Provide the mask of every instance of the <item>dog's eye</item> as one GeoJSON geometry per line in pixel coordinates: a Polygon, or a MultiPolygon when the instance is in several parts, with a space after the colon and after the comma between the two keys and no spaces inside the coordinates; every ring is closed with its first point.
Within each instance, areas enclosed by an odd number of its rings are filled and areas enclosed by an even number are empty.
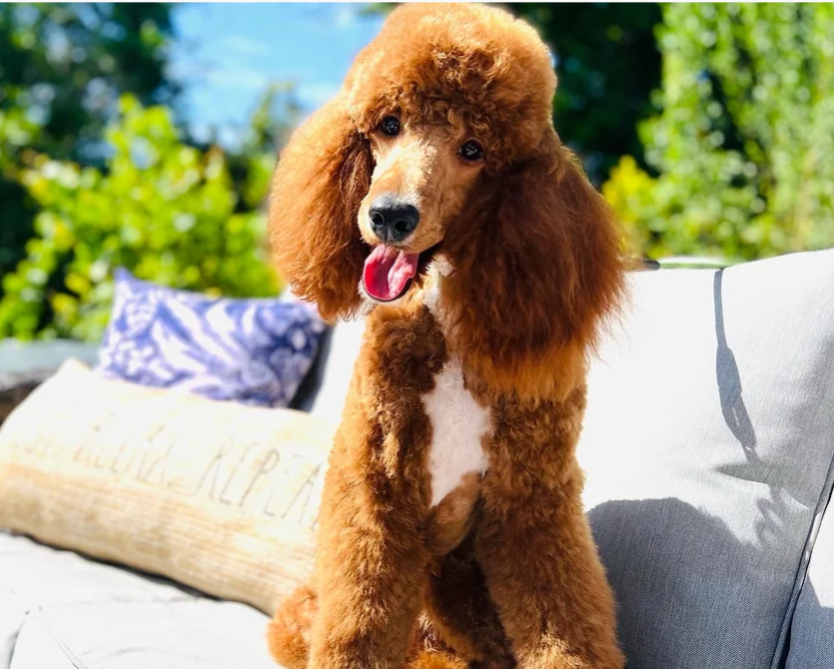
{"type": "Polygon", "coordinates": [[[462,145],[459,151],[459,155],[467,161],[475,161],[479,160],[483,157],[484,153],[483,147],[475,140],[469,140],[462,145]]]}
{"type": "Polygon", "coordinates": [[[387,116],[382,119],[379,127],[383,134],[390,136],[397,136],[400,132],[400,122],[398,118],[394,116],[387,116]]]}

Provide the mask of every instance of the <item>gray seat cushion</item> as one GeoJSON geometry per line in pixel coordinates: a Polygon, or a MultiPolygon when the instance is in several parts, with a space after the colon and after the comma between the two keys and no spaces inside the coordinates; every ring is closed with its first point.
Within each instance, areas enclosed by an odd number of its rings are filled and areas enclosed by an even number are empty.
{"type": "Polygon", "coordinates": [[[167,581],[87,559],[74,553],[41,545],[24,537],[0,532],[0,668],[29,669],[51,669],[76,668],[117,669],[157,667],[215,669],[242,667],[275,668],[268,655],[264,634],[267,620],[264,615],[242,604],[216,601],[167,581]]]}
{"type": "MultiPolygon", "coordinates": [[[[579,453],[587,476],[585,499],[595,536],[619,603],[620,636],[631,669],[758,669],[781,666],[792,614],[812,547],[814,519],[823,512],[830,492],[829,473],[834,453],[834,251],[796,255],[739,266],[721,272],[677,270],[634,275],[634,308],[604,347],[590,377],[589,407],[579,453]]],[[[802,663],[798,667],[815,669],[834,665],[802,663]]]]}
{"type": "Polygon", "coordinates": [[[204,600],[165,602],[119,602],[46,608],[29,615],[18,637],[11,669],[146,669],[150,668],[183,669],[277,669],[266,650],[264,615],[242,604],[204,600]]]}

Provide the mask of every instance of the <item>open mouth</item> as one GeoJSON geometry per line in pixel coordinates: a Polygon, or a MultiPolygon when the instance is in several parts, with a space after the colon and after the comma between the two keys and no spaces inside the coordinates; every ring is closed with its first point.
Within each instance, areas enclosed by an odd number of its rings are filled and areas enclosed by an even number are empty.
{"type": "Polygon", "coordinates": [[[381,244],[376,246],[367,258],[364,265],[362,281],[364,290],[369,297],[378,302],[390,302],[401,298],[410,288],[414,280],[424,272],[438,248],[436,245],[420,253],[408,253],[390,246],[381,244]]]}

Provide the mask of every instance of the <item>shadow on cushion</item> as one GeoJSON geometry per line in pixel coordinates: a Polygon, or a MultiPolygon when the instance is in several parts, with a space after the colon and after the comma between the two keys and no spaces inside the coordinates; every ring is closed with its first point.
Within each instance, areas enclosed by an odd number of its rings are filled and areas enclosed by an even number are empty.
{"type": "Polygon", "coordinates": [[[767,629],[769,619],[759,616],[761,593],[753,592],[760,579],[747,577],[759,567],[768,568],[767,558],[756,547],[739,542],[723,522],[678,499],[667,498],[658,500],[614,501],[604,503],[588,512],[593,532],[618,603],[619,636],[628,660],[628,669],[679,669],[692,666],[720,669],[754,666],[756,649],[764,645],[773,649],[780,628],[767,629]],[[727,629],[727,620],[733,621],[734,630],[727,629]]]}

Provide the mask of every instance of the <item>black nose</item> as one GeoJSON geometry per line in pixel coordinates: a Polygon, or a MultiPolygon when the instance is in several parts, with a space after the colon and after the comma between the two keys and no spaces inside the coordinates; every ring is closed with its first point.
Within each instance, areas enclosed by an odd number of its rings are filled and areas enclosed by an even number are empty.
{"type": "Polygon", "coordinates": [[[379,239],[384,242],[401,242],[412,233],[418,224],[420,215],[418,210],[415,206],[383,196],[375,200],[369,212],[372,230],[379,239]]]}

